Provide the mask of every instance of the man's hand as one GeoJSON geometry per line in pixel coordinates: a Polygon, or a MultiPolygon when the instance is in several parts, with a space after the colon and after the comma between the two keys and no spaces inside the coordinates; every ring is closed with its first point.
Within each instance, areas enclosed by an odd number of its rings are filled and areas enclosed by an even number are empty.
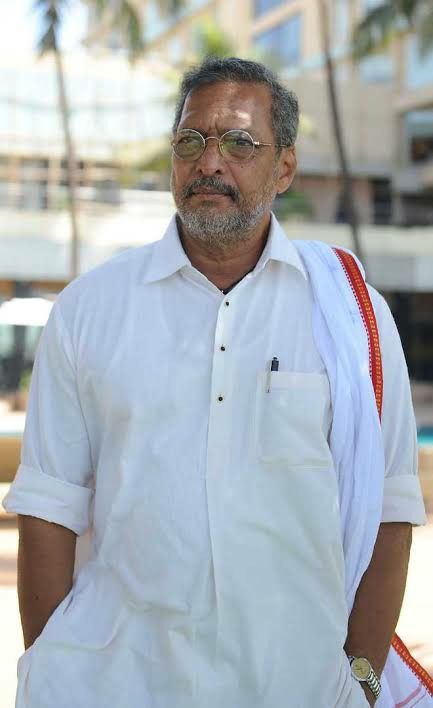
{"type": "MultiPolygon", "coordinates": [[[[363,657],[367,658],[379,678],[383,670],[400,613],[406,582],[412,535],[412,526],[408,523],[382,523],[380,526],[371,562],[362,579],[357,592],[353,609],[349,621],[348,633],[345,649],[348,656],[363,657]]],[[[372,707],[376,701],[368,687],[362,684],[368,701],[372,707]]]]}
{"type": "Polygon", "coordinates": [[[18,562],[18,593],[25,648],[31,646],[35,640],[39,636],[52,613],[69,592],[72,586],[75,557],[76,534],[62,526],[29,516],[18,515],[19,537],[18,562]]]}

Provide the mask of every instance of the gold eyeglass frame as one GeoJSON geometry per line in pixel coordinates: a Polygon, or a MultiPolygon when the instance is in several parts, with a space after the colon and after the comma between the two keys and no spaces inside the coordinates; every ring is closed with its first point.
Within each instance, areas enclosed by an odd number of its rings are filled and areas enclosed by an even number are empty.
{"type": "Polygon", "coordinates": [[[198,130],[186,128],[179,131],[176,137],[171,142],[172,149],[175,156],[179,159],[188,162],[193,162],[201,158],[206,149],[206,145],[207,141],[212,139],[218,141],[218,149],[223,159],[229,162],[238,163],[248,162],[254,155],[256,147],[269,146],[288,148],[292,146],[288,145],[255,141],[248,131],[241,129],[231,129],[219,137],[215,136],[210,136],[204,137],[198,130]],[[229,159],[223,151],[222,144],[223,139],[230,133],[240,133],[238,132],[245,134],[251,141],[252,148],[251,153],[248,157],[237,159],[229,159]],[[184,132],[193,133],[199,136],[202,142],[203,148],[199,155],[196,157],[191,158],[183,157],[177,154],[175,148],[176,138],[184,132]]]}

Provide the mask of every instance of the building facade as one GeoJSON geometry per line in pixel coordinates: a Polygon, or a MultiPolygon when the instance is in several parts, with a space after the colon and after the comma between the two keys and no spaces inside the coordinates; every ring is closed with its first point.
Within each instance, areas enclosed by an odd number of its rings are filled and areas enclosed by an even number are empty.
{"type": "MultiPolygon", "coordinates": [[[[190,0],[185,1],[182,11],[174,17],[163,14],[157,0],[136,0],[141,10],[147,51],[144,60],[131,68],[115,35],[94,39],[90,51],[65,56],[65,70],[78,163],[78,181],[84,199],[116,200],[118,187],[167,188],[167,157],[175,88],[166,78],[173,67],[180,69],[198,57],[196,48],[202,22],[210,20],[228,37],[237,55],[261,59],[270,64],[299,96],[303,118],[298,143],[299,171],[292,192],[303,195],[302,205],[309,218],[320,223],[344,222],[346,215],[342,198],[332,121],[329,107],[317,3],[312,0],[190,0]],[[166,160],[157,160],[161,152],[166,160]]],[[[433,221],[433,53],[421,59],[415,35],[408,35],[392,45],[391,49],[354,65],[348,53],[353,26],[379,0],[328,0],[331,40],[345,142],[354,179],[357,207],[362,224],[432,225],[433,221]]],[[[33,56],[4,56],[0,61],[0,204],[25,208],[58,208],[65,204],[66,169],[54,67],[51,57],[38,60],[33,56]]],[[[96,26],[90,15],[89,36],[95,35],[96,26]]]]}
{"type": "MultiPolygon", "coordinates": [[[[78,169],[83,269],[95,264],[97,259],[112,254],[92,247],[109,234],[129,242],[135,228],[134,243],[145,241],[143,217],[135,208],[145,206],[142,190],[168,187],[167,163],[175,87],[169,79],[197,57],[202,23],[210,20],[229,38],[237,55],[263,60],[278,71],[279,75],[299,96],[303,118],[297,147],[299,171],[290,194],[298,200],[299,215],[320,224],[342,223],[346,220],[328,100],[317,3],[311,0],[188,0],[177,16],[164,15],[157,0],[135,0],[142,11],[147,51],[143,60],[131,68],[116,34],[98,36],[91,16],[89,21],[90,51],[65,55],[65,70],[78,169]],[[124,187],[135,188],[127,196],[124,187]]],[[[433,224],[433,54],[421,59],[415,35],[406,35],[395,42],[386,53],[375,55],[356,65],[350,60],[349,49],[352,30],[365,11],[377,4],[379,0],[328,0],[330,31],[345,142],[354,179],[357,209],[364,229],[376,226],[424,226],[433,224]]],[[[0,299],[46,290],[57,291],[68,281],[67,246],[69,227],[65,210],[67,198],[65,152],[58,108],[55,68],[51,57],[4,55],[0,60],[0,299]],[[13,239],[27,255],[25,272],[8,259],[13,239]]],[[[378,251],[376,231],[368,242],[368,265],[374,281],[386,293],[398,322],[412,375],[433,380],[433,277],[431,273],[431,250],[418,250],[394,237],[392,253],[384,242],[378,251]],[[386,282],[387,268],[394,278],[386,282]]],[[[425,238],[431,240],[431,229],[425,229],[425,238]]]]}
{"type": "MultiPolygon", "coordinates": [[[[433,223],[433,54],[420,58],[416,36],[410,34],[395,42],[388,51],[376,54],[355,65],[350,58],[350,41],[354,26],[368,10],[379,4],[380,0],[328,0],[330,31],[345,141],[354,180],[357,206],[361,222],[376,224],[424,225],[433,223]]],[[[189,2],[179,16],[168,18],[160,13],[158,1],[148,0],[143,4],[143,13],[148,22],[148,51],[159,54],[174,64],[192,53],[201,21],[211,19],[230,39],[237,55],[262,59],[276,69],[285,82],[298,94],[304,119],[298,142],[299,172],[293,188],[309,196],[313,221],[345,221],[332,121],[329,109],[318,7],[312,0],[217,0],[189,2]]]]}
{"type": "MultiPolygon", "coordinates": [[[[65,55],[64,64],[72,130],[77,162],[77,181],[83,200],[115,201],[119,185],[130,186],[131,179],[140,186],[141,175],[129,174],[125,167],[124,148],[130,144],[141,147],[169,130],[170,118],[166,105],[167,87],[159,77],[160,67],[150,60],[143,61],[135,67],[130,66],[126,57],[106,52],[80,52],[65,55]]],[[[0,206],[15,207],[21,209],[61,209],[65,207],[67,182],[64,141],[58,103],[56,74],[53,58],[49,56],[39,59],[34,54],[2,56],[0,60],[0,206]]],[[[141,187],[159,187],[158,175],[148,175],[141,187]]]]}

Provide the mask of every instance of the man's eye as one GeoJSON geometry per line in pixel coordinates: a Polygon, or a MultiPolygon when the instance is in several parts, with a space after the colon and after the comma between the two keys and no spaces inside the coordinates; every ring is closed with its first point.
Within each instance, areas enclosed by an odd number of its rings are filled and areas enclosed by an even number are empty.
{"type": "Polygon", "coordinates": [[[196,138],[189,136],[184,136],[180,138],[179,138],[177,142],[178,145],[186,145],[192,143],[197,142],[197,138],[196,138]]]}

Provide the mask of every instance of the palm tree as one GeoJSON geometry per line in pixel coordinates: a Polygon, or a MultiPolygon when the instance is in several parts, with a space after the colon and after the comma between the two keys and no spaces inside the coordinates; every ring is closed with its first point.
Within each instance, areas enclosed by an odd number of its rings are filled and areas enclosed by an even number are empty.
{"type": "Polygon", "coordinates": [[[76,200],[76,160],[70,125],[70,119],[64,75],[63,58],[59,45],[58,36],[64,2],[44,2],[37,0],[36,8],[42,11],[43,18],[43,30],[37,46],[41,57],[49,52],[53,54],[55,62],[59,107],[64,137],[66,159],[68,194],[69,192],[68,206],[71,225],[71,252],[70,275],[72,280],[78,273],[78,249],[79,237],[76,200]]]}
{"type": "Polygon", "coordinates": [[[335,79],[334,65],[332,60],[329,30],[329,24],[327,0],[318,0],[318,4],[322,44],[325,61],[327,86],[332,118],[333,129],[339,162],[342,181],[342,197],[352,236],[353,248],[359,259],[365,263],[359,235],[359,222],[354,200],[353,185],[343,135],[342,126],[335,79]]]}
{"type": "Polygon", "coordinates": [[[196,31],[194,53],[194,61],[201,61],[208,56],[212,56],[222,58],[233,56],[235,52],[233,44],[227,35],[221,31],[221,30],[213,20],[209,19],[201,22],[196,31]]]}
{"type": "MultiPolygon", "coordinates": [[[[34,8],[42,17],[42,32],[37,44],[40,55],[52,54],[54,57],[57,82],[59,110],[61,118],[64,138],[67,172],[68,204],[71,226],[71,247],[70,278],[74,278],[79,272],[79,235],[76,192],[77,178],[76,158],[71,128],[70,113],[65,77],[63,55],[59,40],[60,29],[67,16],[67,11],[71,5],[76,4],[81,0],[34,0],[34,8]]],[[[107,30],[114,31],[121,39],[131,59],[135,59],[143,49],[143,31],[140,13],[133,1],[125,0],[87,0],[87,4],[94,9],[98,23],[107,30]]],[[[165,12],[176,12],[182,4],[181,0],[165,0],[159,4],[165,12]]]]}
{"type": "Polygon", "coordinates": [[[378,6],[369,11],[355,29],[352,41],[352,51],[355,59],[360,59],[377,50],[385,48],[393,38],[412,30],[418,35],[420,52],[422,56],[433,49],[433,0],[383,0],[378,6]]]}
{"type": "MultiPolygon", "coordinates": [[[[180,83],[183,73],[196,64],[200,64],[207,56],[223,58],[235,55],[235,49],[229,38],[215,23],[212,19],[205,19],[196,25],[192,45],[190,51],[180,62],[174,65],[167,63],[163,70],[163,79],[166,83],[169,90],[168,94],[163,100],[166,107],[172,110],[176,103],[180,83]]],[[[168,135],[162,138],[142,141],[124,145],[120,151],[120,160],[123,164],[125,176],[132,173],[134,178],[134,170],[158,172],[163,174],[167,180],[170,171],[172,150],[170,144],[170,139],[168,135]]]]}

